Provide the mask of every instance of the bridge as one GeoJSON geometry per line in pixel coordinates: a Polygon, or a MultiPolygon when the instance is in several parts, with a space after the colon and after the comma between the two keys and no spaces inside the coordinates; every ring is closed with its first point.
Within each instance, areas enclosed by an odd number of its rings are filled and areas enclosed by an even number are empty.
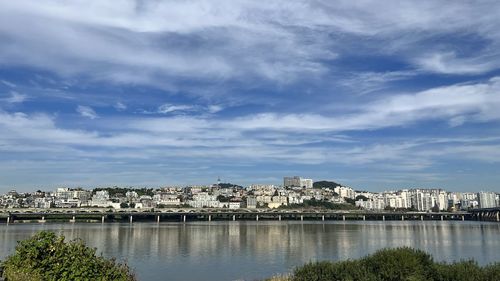
{"type": "Polygon", "coordinates": [[[348,221],[356,220],[363,221],[393,221],[418,220],[422,221],[433,220],[441,221],[448,220],[455,220],[462,221],[469,220],[492,221],[499,221],[500,208],[474,210],[470,212],[442,212],[438,213],[420,212],[400,212],[356,210],[351,211],[341,210],[331,210],[267,209],[164,209],[135,210],[135,209],[116,210],[97,208],[80,208],[78,209],[8,209],[0,210],[0,223],[11,223],[34,222],[42,223],[49,222],[131,222],[178,222],[201,221],[218,221],[223,220],[230,221],[251,220],[255,221],[264,220],[273,220],[278,221],[285,220],[348,221]]]}
{"type": "Polygon", "coordinates": [[[493,221],[500,222],[500,207],[495,207],[497,208],[493,208],[473,209],[471,212],[473,219],[483,221],[493,221]]]}

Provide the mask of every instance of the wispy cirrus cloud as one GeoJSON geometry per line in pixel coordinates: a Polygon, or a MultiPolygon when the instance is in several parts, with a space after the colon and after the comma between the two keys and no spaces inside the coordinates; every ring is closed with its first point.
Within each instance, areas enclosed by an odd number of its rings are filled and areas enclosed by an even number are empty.
{"type": "Polygon", "coordinates": [[[57,0],[40,1],[4,1],[0,13],[0,37],[6,42],[0,46],[0,61],[10,64],[20,64],[50,70],[64,76],[86,73],[95,79],[126,83],[138,83],[169,87],[176,82],[172,78],[190,78],[200,80],[249,80],[262,79],[284,83],[325,74],[336,71],[334,60],[342,53],[350,54],[349,47],[356,38],[365,46],[376,46],[378,54],[391,53],[410,64],[431,72],[477,74],[498,68],[496,49],[500,43],[500,35],[491,24],[500,10],[497,5],[475,4],[464,2],[447,3],[446,11],[440,8],[442,4],[436,1],[415,1],[406,3],[366,1],[361,6],[345,0],[336,3],[300,1],[280,1],[261,3],[250,1],[225,1],[217,4],[204,1],[174,2],[122,0],[112,3],[74,1],[61,6],[57,0]],[[437,44],[428,38],[464,33],[473,33],[482,38],[487,46],[464,54],[458,59],[456,44],[437,44]],[[26,19],[28,14],[31,25],[18,24],[26,19]]]}
{"type": "Polygon", "coordinates": [[[98,114],[92,108],[88,106],[78,105],[76,109],[77,112],[82,116],[90,119],[94,119],[99,118],[98,114]]]}
{"type": "Polygon", "coordinates": [[[123,111],[127,109],[127,106],[123,103],[119,101],[117,102],[112,106],[117,110],[120,111],[123,111]]]}
{"type": "Polygon", "coordinates": [[[10,94],[10,96],[2,99],[3,100],[8,103],[13,104],[17,103],[21,103],[27,100],[28,99],[27,95],[22,94],[15,91],[11,91],[10,94]]]}

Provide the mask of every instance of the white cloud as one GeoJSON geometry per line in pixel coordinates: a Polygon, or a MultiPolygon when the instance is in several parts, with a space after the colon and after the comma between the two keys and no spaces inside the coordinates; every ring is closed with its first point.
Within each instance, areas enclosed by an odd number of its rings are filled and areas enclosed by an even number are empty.
{"type": "Polygon", "coordinates": [[[479,73],[499,67],[497,50],[500,45],[500,33],[496,28],[497,16],[500,11],[500,5],[463,2],[446,3],[446,9],[442,9],[443,3],[438,1],[412,1],[402,4],[397,1],[364,1],[362,5],[348,1],[337,1],[333,4],[326,1],[273,1],[269,2],[241,1],[225,1],[216,3],[202,0],[185,2],[120,0],[106,3],[97,0],[68,2],[63,5],[57,0],[39,1],[3,1],[0,13],[0,62],[5,64],[34,66],[53,71],[63,76],[84,73],[95,79],[107,79],[124,83],[141,83],[170,88],[177,78],[193,78],[207,81],[233,79],[252,83],[255,77],[281,83],[320,76],[332,70],[331,62],[342,52],[351,50],[350,46],[367,44],[378,53],[395,55],[426,70],[443,73],[479,73]],[[463,59],[455,56],[456,49],[426,42],[430,37],[448,34],[472,34],[488,42],[488,47],[475,50],[463,59]],[[28,17],[30,24],[24,24],[28,17]]]}
{"type": "Polygon", "coordinates": [[[209,113],[216,113],[224,109],[224,107],[220,105],[209,105],[207,109],[208,109],[209,113]]]}
{"type": "Polygon", "coordinates": [[[14,91],[11,91],[10,93],[10,97],[9,97],[2,99],[8,103],[12,103],[10,104],[17,103],[21,103],[27,100],[27,96],[14,91]]]}
{"type": "Polygon", "coordinates": [[[113,107],[118,111],[123,111],[127,109],[127,106],[123,103],[119,101],[118,102],[117,101],[113,107]]]}
{"type": "Polygon", "coordinates": [[[78,106],[76,109],[76,110],[81,116],[93,119],[99,118],[99,117],[95,111],[90,107],[88,106],[78,105],[78,106]]]}
{"type": "Polygon", "coordinates": [[[490,71],[500,66],[500,61],[486,57],[457,58],[455,52],[448,52],[446,53],[433,53],[417,58],[416,62],[422,69],[434,72],[448,74],[478,74],[490,71]]]}
{"type": "Polygon", "coordinates": [[[169,113],[180,111],[189,111],[193,109],[194,107],[190,105],[178,105],[168,104],[164,104],[160,106],[159,105],[157,112],[160,113],[164,114],[169,113]]]}
{"type": "Polygon", "coordinates": [[[16,88],[17,86],[17,85],[13,83],[6,80],[0,80],[0,82],[7,86],[11,88],[16,88]]]}

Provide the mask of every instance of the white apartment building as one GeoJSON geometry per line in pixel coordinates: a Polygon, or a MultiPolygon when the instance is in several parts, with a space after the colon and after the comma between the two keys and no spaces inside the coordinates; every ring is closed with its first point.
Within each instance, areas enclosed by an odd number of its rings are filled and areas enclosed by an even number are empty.
{"type": "Polygon", "coordinates": [[[193,199],[187,201],[187,204],[192,207],[197,208],[209,207],[210,208],[217,208],[220,206],[220,202],[216,199],[216,196],[212,195],[210,195],[206,192],[200,192],[198,193],[193,195],[193,199]]]}
{"type": "Polygon", "coordinates": [[[110,206],[111,201],[109,199],[109,195],[108,191],[104,190],[100,191],[97,191],[95,195],[92,197],[91,206],[104,207],[110,206]]]}
{"type": "Polygon", "coordinates": [[[479,192],[477,195],[479,204],[479,208],[492,208],[497,207],[496,193],[492,192],[479,192]]]}
{"type": "Polygon", "coordinates": [[[354,199],[355,197],[355,193],[353,189],[349,187],[339,186],[338,186],[334,188],[334,192],[338,194],[340,197],[345,198],[349,198],[354,199]]]}
{"type": "Polygon", "coordinates": [[[418,211],[428,211],[432,209],[436,204],[437,198],[432,194],[428,191],[417,190],[414,195],[414,199],[415,207],[418,211]]]}
{"type": "Polygon", "coordinates": [[[153,196],[153,202],[157,203],[155,204],[160,204],[168,206],[179,206],[181,203],[180,198],[179,200],[178,195],[174,194],[164,193],[158,193],[153,196]]]}
{"type": "Polygon", "coordinates": [[[371,210],[382,210],[385,208],[385,204],[383,199],[374,198],[366,201],[359,200],[355,202],[355,205],[364,209],[371,210]]]}

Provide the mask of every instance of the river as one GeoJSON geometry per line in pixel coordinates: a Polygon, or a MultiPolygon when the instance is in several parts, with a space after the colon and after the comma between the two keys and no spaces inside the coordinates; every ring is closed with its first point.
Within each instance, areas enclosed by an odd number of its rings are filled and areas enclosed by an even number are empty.
{"type": "Polygon", "coordinates": [[[436,260],[449,261],[472,258],[483,264],[500,261],[500,224],[488,222],[458,221],[387,221],[383,222],[361,221],[304,222],[290,221],[214,221],[210,222],[170,223],[137,223],[131,224],[115,223],[13,224],[0,226],[0,260],[14,252],[16,241],[24,239],[41,230],[50,230],[63,234],[69,239],[80,238],[107,257],[116,257],[120,260],[125,261],[133,268],[141,281],[169,280],[202,280],[206,281],[255,280],[290,271],[296,266],[312,260],[335,260],[361,257],[384,247],[410,246],[424,250],[432,254],[436,260]]]}

